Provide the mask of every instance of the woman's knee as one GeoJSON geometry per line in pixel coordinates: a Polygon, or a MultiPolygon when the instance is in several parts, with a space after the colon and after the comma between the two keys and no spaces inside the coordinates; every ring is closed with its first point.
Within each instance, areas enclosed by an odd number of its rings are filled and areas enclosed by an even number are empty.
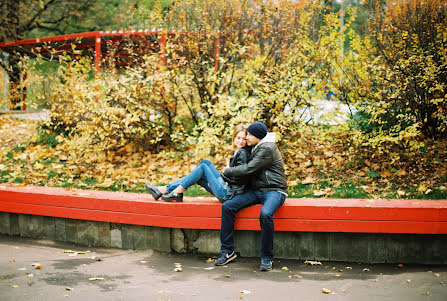
{"type": "Polygon", "coordinates": [[[208,165],[212,165],[214,164],[210,161],[206,159],[204,160],[203,160],[198,164],[201,165],[201,164],[208,165]]]}

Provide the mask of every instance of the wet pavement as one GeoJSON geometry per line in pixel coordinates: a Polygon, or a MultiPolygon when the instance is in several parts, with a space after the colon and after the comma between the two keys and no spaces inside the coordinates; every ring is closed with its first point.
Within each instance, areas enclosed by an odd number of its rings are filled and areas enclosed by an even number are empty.
{"type": "Polygon", "coordinates": [[[406,300],[447,300],[447,266],[382,264],[372,265],[358,263],[324,262],[320,265],[305,264],[304,261],[278,259],[274,261],[274,269],[269,272],[259,272],[259,258],[239,258],[225,267],[215,267],[207,255],[177,255],[149,250],[141,251],[117,249],[92,248],[70,244],[5,236],[0,236],[0,300],[200,300],[406,300]]]}

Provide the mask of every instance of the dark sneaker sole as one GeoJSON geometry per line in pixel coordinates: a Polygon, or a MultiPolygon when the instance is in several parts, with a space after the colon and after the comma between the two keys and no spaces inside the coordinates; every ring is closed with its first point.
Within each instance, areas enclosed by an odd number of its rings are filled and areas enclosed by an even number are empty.
{"type": "Polygon", "coordinates": [[[261,268],[260,266],[260,271],[268,271],[272,270],[272,267],[268,268],[261,268]]]}
{"type": "Polygon", "coordinates": [[[235,253],[234,252],[233,256],[229,257],[224,263],[219,263],[215,262],[215,265],[218,266],[223,266],[227,264],[237,258],[237,254],[235,253]]]}

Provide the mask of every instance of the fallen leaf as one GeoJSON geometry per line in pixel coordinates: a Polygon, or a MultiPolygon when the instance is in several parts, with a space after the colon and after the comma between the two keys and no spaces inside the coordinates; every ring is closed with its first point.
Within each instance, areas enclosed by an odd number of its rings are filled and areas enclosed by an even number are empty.
{"type": "Polygon", "coordinates": [[[306,260],[304,263],[304,264],[308,264],[313,266],[314,265],[322,265],[322,263],[318,261],[310,261],[306,260]]]}
{"type": "Polygon", "coordinates": [[[65,287],[65,290],[67,291],[71,291],[74,289],[70,287],[65,287]]]}
{"type": "Polygon", "coordinates": [[[243,294],[249,294],[252,292],[248,290],[241,290],[240,292],[243,294]]]}
{"type": "Polygon", "coordinates": [[[143,260],[141,261],[139,262],[143,264],[147,263],[148,262],[143,260]]]}
{"type": "Polygon", "coordinates": [[[212,270],[216,268],[214,267],[207,267],[209,268],[204,268],[204,270],[212,270]]]}
{"type": "Polygon", "coordinates": [[[294,274],[293,277],[301,279],[304,278],[298,274],[294,274]]]}
{"type": "MultiPolygon", "coordinates": [[[[308,176],[310,177],[306,177],[303,181],[300,182],[303,184],[311,184],[316,182],[316,179],[312,177],[308,176]]],[[[311,164],[310,161],[309,164],[311,164]]]]}
{"type": "Polygon", "coordinates": [[[175,268],[174,269],[175,272],[182,272],[183,269],[181,264],[179,263],[174,263],[175,268]]]}
{"type": "Polygon", "coordinates": [[[288,271],[289,269],[285,266],[283,267],[282,268],[283,271],[288,271]]]}
{"type": "Polygon", "coordinates": [[[322,293],[327,294],[332,294],[334,293],[330,290],[326,288],[322,288],[321,291],[322,289],[322,293]]]}
{"type": "Polygon", "coordinates": [[[11,259],[11,260],[8,261],[12,263],[15,262],[15,259],[11,259]]]}
{"type": "Polygon", "coordinates": [[[88,279],[90,280],[88,281],[93,281],[104,280],[104,278],[102,277],[92,277],[88,279]]]}
{"type": "Polygon", "coordinates": [[[227,274],[222,277],[226,278],[231,278],[231,275],[227,274]]]}
{"type": "Polygon", "coordinates": [[[37,269],[42,269],[43,266],[39,264],[37,265],[35,265],[34,268],[37,269]]]}
{"type": "Polygon", "coordinates": [[[413,280],[409,279],[408,278],[407,283],[409,283],[413,280]]]}
{"type": "Polygon", "coordinates": [[[399,176],[403,176],[407,175],[407,172],[404,170],[398,170],[397,173],[399,176]]]}
{"type": "Polygon", "coordinates": [[[390,177],[394,174],[392,173],[388,170],[387,169],[385,170],[384,171],[380,173],[381,177],[385,178],[390,177]]]}
{"type": "Polygon", "coordinates": [[[28,277],[33,277],[35,276],[31,273],[27,274],[28,277]]]}
{"type": "Polygon", "coordinates": [[[397,194],[400,196],[405,196],[406,194],[406,192],[402,190],[397,190],[397,194]]]}
{"type": "Polygon", "coordinates": [[[216,259],[214,258],[209,258],[205,261],[208,263],[212,263],[216,261],[216,259]]]}
{"type": "Polygon", "coordinates": [[[363,271],[365,272],[369,272],[371,270],[368,268],[364,268],[363,271]]]}
{"type": "Polygon", "coordinates": [[[330,187],[316,191],[313,191],[313,195],[318,196],[325,196],[331,194],[333,192],[331,187],[330,187]]]}
{"type": "Polygon", "coordinates": [[[442,276],[438,273],[435,273],[433,274],[437,277],[438,277],[442,276]]]}
{"type": "Polygon", "coordinates": [[[27,269],[24,267],[17,269],[20,271],[25,271],[27,269]]]}
{"type": "Polygon", "coordinates": [[[371,194],[374,190],[374,188],[370,186],[365,185],[360,187],[362,188],[362,189],[368,193],[369,193],[371,194]]]}

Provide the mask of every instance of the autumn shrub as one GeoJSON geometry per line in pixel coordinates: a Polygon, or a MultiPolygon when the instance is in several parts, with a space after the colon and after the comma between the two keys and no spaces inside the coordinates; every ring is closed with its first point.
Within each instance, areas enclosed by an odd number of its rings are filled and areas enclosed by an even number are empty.
{"type": "Polygon", "coordinates": [[[447,137],[447,101],[445,93],[447,86],[447,54],[446,49],[447,33],[447,8],[444,1],[435,0],[423,1],[415,0],[413,1],[386,1],[386,6],[378,5],[374,7],[370,30],[375,61],[371,64],[370,73],[373,83],[368,101],[361,103],[361,109],[367,114],[371,116],[371,122],[378,124],[378,128],[364,133],[369,137],[382,137],[389,136],[385,140],[404,142],[401,138],[407,141],[412,140],[419,133],[425,137],[435,139],[447,137]]]}

